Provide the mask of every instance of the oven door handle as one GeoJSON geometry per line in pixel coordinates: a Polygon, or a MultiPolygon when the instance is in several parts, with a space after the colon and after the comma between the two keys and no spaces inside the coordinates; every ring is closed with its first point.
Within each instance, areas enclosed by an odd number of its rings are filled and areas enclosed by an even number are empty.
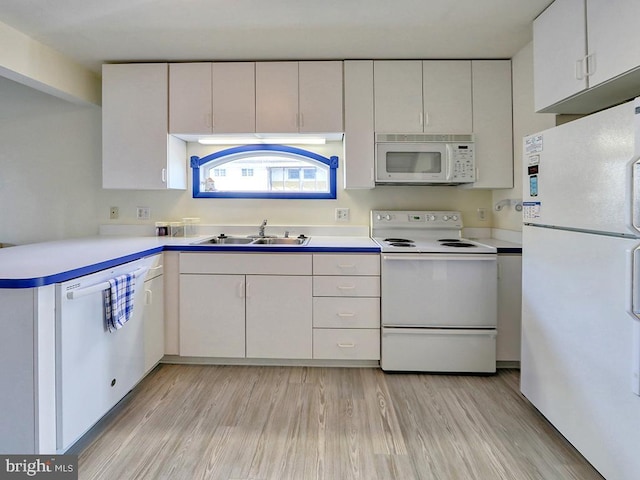
{"type": "Polygon", "coordinates": [[[461,254],[457,255],[453,254],[432,254],[426,253],[424,254],[397,254],[383,255],[382,257],[383,261],[435,261],[433,260],[442,261],[467,261],[471,260],[476,261],[497,261],[497,254],[461,254]]]}

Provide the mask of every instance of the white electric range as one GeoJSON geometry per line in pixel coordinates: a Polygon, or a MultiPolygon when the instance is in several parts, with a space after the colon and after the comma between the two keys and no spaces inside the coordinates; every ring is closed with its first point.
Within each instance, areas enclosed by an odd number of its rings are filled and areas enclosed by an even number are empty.
{"type": "Polygon", "coordinates": [[[370,235],[382,248],[381,277],[381,308],[382,340],[381,367],[387,371],[463,372],[492,373],[496,370],[497,302],[497,251],[494,247],[463,238],[461,234],[463,226],[461,213],[454,211],[401,211],[377,210],[371,212],[370,235]]]}
{"type": "Polygon", "coordinates": [[[389,253],[479,253],[496,253],[497,251],[495,247],[460,237],[463,228],[462,219],[460,212],[452,211],[372,211],[370,227],[372,237],[381,247],[382,252],[389,253]]]}

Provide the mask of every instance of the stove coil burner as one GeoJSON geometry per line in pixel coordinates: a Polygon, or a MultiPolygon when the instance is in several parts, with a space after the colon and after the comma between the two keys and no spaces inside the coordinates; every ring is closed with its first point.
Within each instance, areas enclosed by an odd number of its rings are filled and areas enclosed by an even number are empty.
{"type": "Polygon", "coordinates": [[[389,242],[390,247],[391,246],[398,247],[415,247],[415,244],[411,242],[389,242]]]}
{"type": "Polygon", "coordinates": [[[446,238],[442,239],[440,239],[437,241],[442,242],[460,242],[460,239],[454,238],[452,239],[446,238]]]}
{"type": "Polygon", "coordinates": [[[385,238],[384,240],[385,242],[396,243],[414,243],[414,241],[409,239],[397,238],[385,238]]]}
{"type": "Polygon", "coordinates": [[[441,244],[444,246],[459,248],[472,248],[476,247],[476,245],[469,243],[458,241],[454,241],[456,242],[445,242],[441,244]]]}

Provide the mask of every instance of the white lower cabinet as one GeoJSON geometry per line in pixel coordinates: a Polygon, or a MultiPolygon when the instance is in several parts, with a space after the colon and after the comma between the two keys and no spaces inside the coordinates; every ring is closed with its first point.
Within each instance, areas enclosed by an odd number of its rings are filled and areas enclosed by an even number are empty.
{"type": "Polygon", "coordinates": [[[311,255],[298,254],[192,253],[180,253],[180,355],[197,357],[307,359],[312,357],[312,304],[311,255]]]}
{"type": "Polygon", "coordinates": [[[312,358],[312,280],[310,276],[267,276],[249,275],[247,279],[246,292],[246,357],[251,358],[270,358],[303,359],[312,358]]]}
{"type": "Polygon", "coordinates": [[[191,356],[245,358],[245,324],[244,275],[197,275],[180,274],[180,356],[191,356]]]}
{"type": "Polygon", "coordinates": [[[504,362],[520,362],[521,328],[522,284],[522,254],[498,254],[498,314],[497,360],[504,362]]]}
{"type": "Polygon", "coordinates": [[[153,265],[149,270],[145,279],[144,286],[144,300],[143,321],[144,343],[144,371],[147,372],[157,365],[164,355],[165,349],[164,303],[164,288],[163,267],[162,260],[164,255],[158,255],[153,265]]]}
{"type": "Polygon", "coordinates": [[[380,257],[376,254],[315,254],[313,260],[313,358],[325,360],[380,360],[380,257]]]}

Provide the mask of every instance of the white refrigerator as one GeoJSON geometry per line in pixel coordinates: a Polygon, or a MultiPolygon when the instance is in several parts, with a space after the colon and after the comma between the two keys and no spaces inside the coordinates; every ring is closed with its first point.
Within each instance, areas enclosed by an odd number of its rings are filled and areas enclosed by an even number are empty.
{"type": "Polygon", "coordinates": [[[636,100],[527,137],[523,146],[523,277],[521,391],[533,404],[584,456],[608,480],[637,480],[640,476],[640,355],[640,230],[640,167],[637,162],[638,127],[640,123],[640,103],[636,100]]]}

